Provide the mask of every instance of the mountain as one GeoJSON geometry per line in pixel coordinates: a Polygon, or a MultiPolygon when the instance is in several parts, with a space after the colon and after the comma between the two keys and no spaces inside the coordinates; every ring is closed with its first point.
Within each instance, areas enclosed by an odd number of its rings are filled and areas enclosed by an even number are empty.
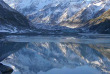
{"type": "MultiPolygon", "coordinates": [[[[36,23],[48,24],[52,24],[53,25],[58,23],[62,21],[63,20],[68,19],[66,18],[72,17],[70,16],[74,14],[79,10],[81,10],[80,5],[82,5],[82,8],[85,7],[86,4],[85,4],[83,0],[64,0],[66,1],[62,0],[53,0],[55,1],[51,0],[39,0],[41,1],[37,0],[15,0],[17,1],[13,0],[9,1],[10,0],[3,0],[7,3],[13,8],[22,13],[26,16],[34,23],[35,23],[36,27],[39,27],[40,26],[38,24],[36,23]],[[75,7],[74,8],[74,9],[71,8],[75,7]]],[[[41,26],[40,27],[43,27],[45,25],[41,26]]]]}
{"type": "Polygon", "coordinates": [[[87,21],[88,23],[88,21],[101,15],[106,11],[110,9],[110,1],[108,0],[102,0],[98,1],[99,0],[92,2],[87,5],[85,5],[87,6],[83,8],[74,15],[67,20],[60,23],[62,25],[67,25],[71,27],[77,27],[75,28],[79,27],[84,26],[87,21]]]}
{"type": "Polygon", "coordinates": [[[8,32],[13,33],[22,32],[28,30],[30,30],[31,27],[30,22],[27,18],[18,12],[13,9],[7,5],[4,1],[0,0],[0,32],[8,32]]]}
{"type": "Polygon", "coordinates": [[[50,25],[59,25],[68,27],[73,28],[80,27],[84,25],[83,23],[84,23],[91,19],[95,18],[99,16],[104,12],[109,9],[110,9],[110,1],[108,0],[88,0],[90,1],[86,0],[53,0],[55,1],[51,0],[15,0],[17,1],[13,0],[9,1],[10,0],[3,0],[13,8],[20,12],[26,16],[30,19],[33,24],[34,22],[35,27],[40,28],[47,29],[49,28],[45,28],[45,26],[50,25]],[[39,24],[40,22],[40,26],[39,24]]]}
{"type": "Polygon", "coordinates": [[[103,34],[107,33],[110,34],[110,10],[109,10],[105,12],[100,16],[94,19],[90,20],[87,24],[87,26],[88,26],[90,31],[101,33],[105,33],[103,34]]]}
{"type": "MultiPolygon", "coordinates": [[[[5,34],[9,33],[18,34],[24,33],[22,34],[38,34],[36,35],[41,34],[68,34],[66,35],[76,32],[78,32],[78,30],[73,30],[69,28],[65,27],[62,27],[58,25],[53,26],[47,25],[43,28],[40,28],[40,30],[37,26],[36,29],[34,25],[33,27],[33,23],[29,22],[31,21],[29,20],[23,15],[17,11],[8,6],[4,1],[0,0],[0,32],[1,34],[4,33],[2,34],[7,33],[5,34]],[[72,32],[69,32],[70,31],[72,32]]],[[[44,24],[39,24],[37,25],[41,26],[44,24]]]]}

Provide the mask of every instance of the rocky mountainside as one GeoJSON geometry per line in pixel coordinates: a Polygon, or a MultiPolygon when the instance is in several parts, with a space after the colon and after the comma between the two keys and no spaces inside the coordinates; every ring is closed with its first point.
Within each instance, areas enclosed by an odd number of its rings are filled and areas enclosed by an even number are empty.
{"type": "Polygon", "coordinates": [[[101,33],[105,33],[103,34],[108,33],[109,35],[110,31],[110,10],[109,10],[105,12],[100,16],[96,18],[91,20],[87,23],[86,27],[89,27],[89,30],[92,31],[101,33]]]}
{"type": "MultiPolygon", "coordinates": [[[[74,33],[75,32],[79,30],[73,30],[66,27],[62,27],[57,25],[53,26],[47,25],[43,28],[38,29],[40,28],[37,27],[36,29],[33,25],[27,18],[17,11],[8,6],[4,1],[0,0],[0,33],[11,33],[18,34],[23,33],[28,34],[26,33],[34,34],[32,33],[36,34],[34,33],[39,34],[69,34],[68,31],[70,31],[74,33]]],[[[39,24],[39,26],[43,25],[44,24],[39,24]]]]}
{"type": "Polygon", "coordinates": [[[80,27],[85,25],[85,23],[92,19],[97,17],[104,13],[106,11],[110,9],[110,1],[108,0],[102,0],[98,1],[99,0],[92,2],[87,5],[85,5],[87,6],[83,8],[74,15],[67,20],[62,22],[61,21],[61,25],[67,25],[71,27],[71,26],[75,27],[73,26],[77,27],[80,27]]]}
{"type": "Polygon", "coordinates": [[[22,13],[26,16],[34,23],[35,23],[35,25],[38,29],[38,27],[42,28],[46,28],[45,27],[44,25],[46,24],[56,24],[70,17],[78,11],[82,9],[81,8],[85,7],[86,4],[85,4],[83,0],[64,0],[66,1],[62,0],[53,0],[55,1],[51,0],[39,0],[41,1],[37,0],[15,0],[17,1],[13,0],[9,1],[10,0],[3,0],[7,3],[13,8],[22,13]],[[38,23],[42,23],[39,25],[38,23]],[[74,8],[74,9],[71,8],[75,7],[74,8]],[[79,6],[82,5],[81,7],[79,6]],[[41,24],[43,24],[42,26],[41,24]]]}
{"type": "Polygon", "coordinates": [[[1,0],[0,1],[0,32],[7,32],[14,33],[19,32],[23,32],[27,30],[31,30],[29,29],[31,28],[30,21],[26,19],[26,17],[21,14],[10,7],[4,2],[1,0]]]}
{"type": "MultiPolygon", "coordinates": [[[[39,0],[41,1],[37,0],[15,0],[17,1],[13,0],[9,1],[10,0],[4,0],[6,3],[10,5],[10,6],[26,16],[27,16],[27,18],[34,24],[34,28],[35,26],[40,32],[44,31],[44,32],[42,33],[49,32],[51,31],[45,31],[47,28],[47,30],[64,30],[69,28],[65,28],[67,27],[72,28],[76,28],[85,26],[85,22],[86,23],[90,20],[100,16],[102,14],[106,11],[110,9],[110,1],[108,0],[88,0],[90,1],[86,0],[53,0],[55,1],[51,0],[39,0]],[[66,26],[66,27],[60,27],[62,26],[66,26]]],[[[78,30],[74,29],[76,30],[72,32],[79,32],[84,31],[77,29],[78,30]]],[[[89,30],[86,29],[82,29],[85,30],[84,32],[89,30]]],[[[101,31],[100,33],[102,33],[101,31]]]]}
{"type": "Polygon", "coordinates": [[[107,10],[110,9],[110,1],[108,0],[88,0],[90,1],[86,0],[53,0],[55,1],[51,0],[39,0],[41,1],[37,0],[15,0],[17,1],[13,0],[9,1],[10,0],[3,0],[7,3],[13,8],[22,13],[30,19],[35,25],[35,27],[40,28],[38,27],[43,28],[45,28],[44,24],[45,25],[47,26],[47,24],[50,25],[54,25],[58,24],[64,26],[71,27],[69,28],[74,28],[79,27],[84,25],[82,24],[93,18],[97,17],[107,10]],[[38,24],[39,22],[40,24],[40,25],[38,24]]]}

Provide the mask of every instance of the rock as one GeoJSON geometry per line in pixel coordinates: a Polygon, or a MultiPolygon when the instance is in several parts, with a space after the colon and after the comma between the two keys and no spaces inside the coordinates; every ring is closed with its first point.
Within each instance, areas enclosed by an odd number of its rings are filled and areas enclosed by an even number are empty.
{"type": "Polygon", "coordinates": [[[0,74],[10,74],[14,71],[13,70],[11,67],[4,65],[0,63],[0,71],[1,73],[0,74]]]}

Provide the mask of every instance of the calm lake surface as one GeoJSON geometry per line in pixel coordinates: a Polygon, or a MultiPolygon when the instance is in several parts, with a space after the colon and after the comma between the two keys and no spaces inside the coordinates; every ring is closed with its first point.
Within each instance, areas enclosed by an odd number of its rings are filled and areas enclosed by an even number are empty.
{"type": "Polygon", "coordinates": [[[110,74],[110,35],[100,34],[77,34],[79,35],[67,36],[57,36],[53,35],[49,36],[34,36],[14,35],[12,35],[6,36],[0,39],[0,61],[4,64],[11,66],[14,70],[13,74],[110,74]]]}

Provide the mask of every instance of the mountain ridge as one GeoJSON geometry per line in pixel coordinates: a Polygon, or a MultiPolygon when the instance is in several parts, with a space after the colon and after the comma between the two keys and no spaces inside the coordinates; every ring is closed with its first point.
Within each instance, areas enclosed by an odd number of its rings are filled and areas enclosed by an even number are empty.
{"type": "Polygon", "coordinates": [[[110,10],[109,10],[105,12],[100,16],[94,19],[91,20],[86,24],[90,26],[88,26],[89,28],[89,29],[95,32],[96,31],[97,32],[106,34],[106,33],[110,34],[110,10]]]}
{"type": "Polygon", "coordinates": [[[23,3],[25,3],[26,0],[21,0],[23,1],[19,0],[15,1],[3,0],[7,3],[12,7],[18,11],[22,13],[26,16],[34,23],[35,27],[39,28],[42,28],[38,26],[36,26],[40,23],[41,24],[46,23],[41,27],[43,28],[44,26],[45,28],[45,24],[52,25],[56,25],[65,26],[71,28],[75,28],[83,26],[83,21],[84,23],[91,19],[95,18],[101,15],[101,14],[109,9],[110,9],[110,4],[109,0],[96,0],[98,1],[92,0],[91,1],[85,0],[65,0],[67,1],[61,0],[62,1],[58,0],[52,1],[53,0],[48,1],[50,0],[43,0],[39,1],[31,0],[26,1],[29,3],[25,4],[23,3]],[[22,6],[23,4],[25,5],[23,6],[22,6]],[[40,7],[42,8],[39,8],[40,7]],[[70,24],[71,23],[73,24],[70,24]]]}
{"type": "Polygon", "coordinates": [[[19,32],[22,30],[23,30],[23,27],[26,31],[26,29],[30,29],[31,27],[30,22],[27,18],[17,11],[8,6],[8,5],[1,0],[0,3],[0,32],[8,32],[12,33],[16,32],[14,33],[19,32]]]}

